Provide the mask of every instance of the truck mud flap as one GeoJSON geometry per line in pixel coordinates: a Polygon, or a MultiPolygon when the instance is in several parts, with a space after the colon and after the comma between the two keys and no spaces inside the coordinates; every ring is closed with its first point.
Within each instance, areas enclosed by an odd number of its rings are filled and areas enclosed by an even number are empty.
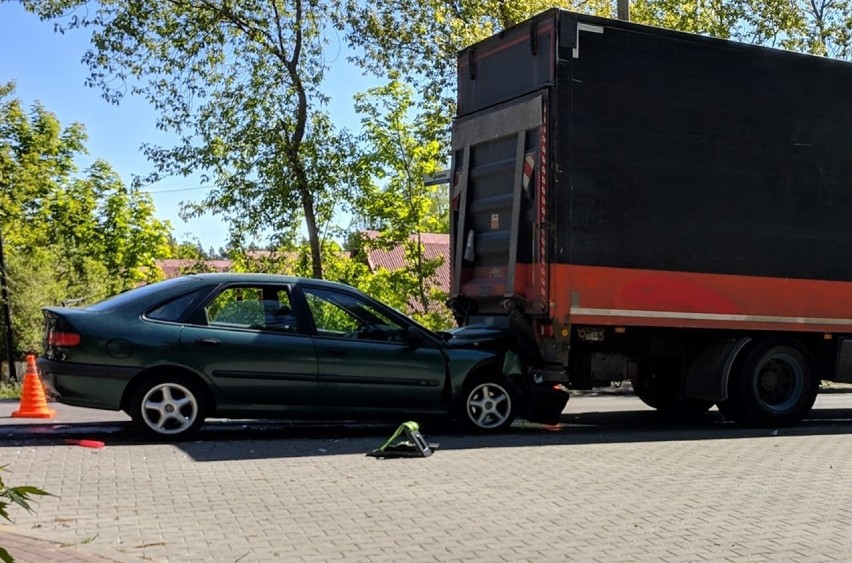
{"type": "Polygon", "coordinates": [[[720,339],[711,341],[699,355],[693,360],[688,368],[684,391],[686,397],[691,399],[710,400],[716,402],[723,401],[728,398],[727,388],[732,366],[740,351],[752,340],[749,336],[738,340],[732,339],[720,339]]]}

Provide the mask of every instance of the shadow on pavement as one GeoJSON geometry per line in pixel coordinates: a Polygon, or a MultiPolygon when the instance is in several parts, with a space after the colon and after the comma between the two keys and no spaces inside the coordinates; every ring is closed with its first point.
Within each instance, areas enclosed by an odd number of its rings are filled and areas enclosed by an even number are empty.
{"type": "MultiPolygon", "coordinates": [[[[543,426],[520,421],[507,432],[495,435],[464,435],[446,421],[423,421],[420,428],[428,442],[441,444],[439,451],[498,448],[651,442],[737,439],[763,437],[852,434],[852,420],[849,409],[816,409],[799,426],[783,428],[745,428],[724,421],[714,410],[693,422],[677,424],[666,420],[654,411],[613,411],[564,414],[559,425],[543,426]]],[[[396,428],[396,422],[351,422],[211,421],[206,424],[195,440],[172,444],[197,461],[287,458],[332,455],[364,454],[382,444],[396,428]]],[[[129,423],[86,423],[54,424],[40,423],[0,426],[0,447],[80,446],[66,444],[67,440],[91,440],[104,442],[106,446],[131,446],[146,447],[152,444],[134,433],[129,423]]]]}

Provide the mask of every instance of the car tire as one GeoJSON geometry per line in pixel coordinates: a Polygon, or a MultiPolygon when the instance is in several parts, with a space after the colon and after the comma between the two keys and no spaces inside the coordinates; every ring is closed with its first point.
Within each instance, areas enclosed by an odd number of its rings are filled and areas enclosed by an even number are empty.
{"type": "Polygon", "coordinates": [[[147,436],[161,440],[181,440],[196,434],[204,422],[206,411],[204,395],[198,384],[184,377],[161,375],[146,381],[136,389],[131,398],[131,410],[130,415],[137,430],[147,436]]]}
{"type": "Polygon", "coordinates": [[[473,379],[465,383],[458,406],[457,419],[468,430],[481,433],[501,431],[509,427],[513,421],[517,413],[519,401],[513,387],[502,377],[485,376],[473,379]]]}

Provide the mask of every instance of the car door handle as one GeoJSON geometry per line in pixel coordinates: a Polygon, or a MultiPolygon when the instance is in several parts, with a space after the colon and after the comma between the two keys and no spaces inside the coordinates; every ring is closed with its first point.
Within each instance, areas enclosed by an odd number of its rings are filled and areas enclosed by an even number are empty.
{"type": "Polygon", "coordinates": [[[217,346],[220,344],[220,340],[213,338],[201,338],[196,340],[197,344],[205,346],[217,346]]]}
{"type": "Polygon", "coordinates": [[[335,356],[345,356],[347,351],[343,348],[335,347],[331,347],[333,348],[328,348],[327,351],[330,355],[335,356]]]}

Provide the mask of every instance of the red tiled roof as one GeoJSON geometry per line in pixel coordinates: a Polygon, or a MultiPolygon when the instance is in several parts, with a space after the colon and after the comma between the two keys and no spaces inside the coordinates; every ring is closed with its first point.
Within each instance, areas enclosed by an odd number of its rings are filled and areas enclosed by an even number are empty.
{"type": "MultiPolygon", "coordinates": [[[[447,294],[450,288],[450,271],[449,260],[450,242],[448,234],[420,233],[419,238],[424,248],[425,257],[430,260],[443,256],[443,262],[438,268],[433,279],[434,287],[447,294]]],[[[380,268],[395,270],[405,267],[405,251],[403,245],[398,245],[390,249],[369,248],[368,244],[367,253],[367,263],[372,272],[380,268]]],[[[370,240],[378,238],[379,233],[375,231],[364,231],[361,235],[370,240]]],[[[411,240],[416,240],[418,235],[411,235],[411,240]]]]}
{"type": "MultiPolygon", "coordinates": [[[[445,292],[449,292],[450,284],[449,251],[449,235],[428,233],[420,236],[420,240],[424,248],[424,254],[427,259],[431,260],[441,256],[444,262],[438,267],[435,277],[436,286],[445,292]]],[[[367,253],[368,266],[374,271],[378,268],[385,268],[391,270],[399,269],[405,266],[405,252],[402,244],[390,249],[369,249],[367,253]]]]}

